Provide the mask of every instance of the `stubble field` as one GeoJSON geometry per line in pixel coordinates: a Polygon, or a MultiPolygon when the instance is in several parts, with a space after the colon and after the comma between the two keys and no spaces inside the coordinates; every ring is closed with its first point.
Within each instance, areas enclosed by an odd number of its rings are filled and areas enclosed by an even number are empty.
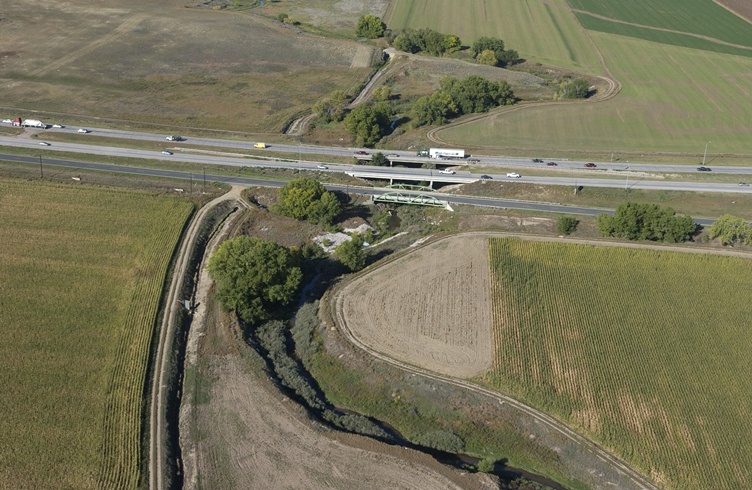
{"type": "Polygon", "coordinates": [[[150,123],[244,131],[279,131],[285,122],[333,90],[354,90],[370,70],[370,56],[357,56],[367,61],[354,63],[359,50],[364,50],[357,43],[317,37],[290,29],[277,22],[255,16],[250,13],[187,8],[179,2],[162,2],[155,4],[133,0],[105,8],[81,1],[51,3],[34,0],[22,0],[5,6],[2,13],[3,38],[0,43],[0,106],[15,108],[6,115],[29,117],[25,110],[88,115],[150,123]]]}
{"type": "Polygon", "coordinates": [[[341,309],[351,331],[368,346],[402,361],[442,373],[458,377],[469,377],[486,371],[491,366],[492,354],[490,339],[491,326],[487,251],[485,238],[451,237],[412,252],[356,279],[343,291],[341,309]]]}
{"type": "Polygon", "coordinates": [[[509,238],[492,238],[490,243],[495,351],[494,367],[483,382],[555,414],[599,440],[654,479],[662,488],[747,488],[752,482],[752,452],[747,442],[752,434],[750,393],[748,319],[752,313],[747,296],[752,283],[752,262],[749,258],[679,252],[532,241],[509,238]]]}
{"type": "Polygon", "coordinates": [[[0,307],[0,377],[3,394],[0,407],[0,488],[136,488],[139,481],[141,408],[147,359],[162,286],[170,258],[192,205],[184,200],[131,191],[2,179],[0,183],[0,307]]]}

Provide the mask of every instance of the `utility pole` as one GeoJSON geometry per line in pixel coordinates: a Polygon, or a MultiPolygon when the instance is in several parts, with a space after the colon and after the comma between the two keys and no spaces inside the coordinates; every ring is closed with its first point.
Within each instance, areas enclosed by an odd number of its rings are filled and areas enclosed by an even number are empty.
{"type": "Polygon", "coordinates": [[[39,155],[40,171],[40,179],[43,179],[43,166],[41,154],[39,155]]]}
{"type": "Polygon", "coordinates": [[[192,190],[193,186],[192,171],[190,174],[190,193],[192,194],[193,191],[192,190]]]}
{"type": "Polygon", "coordinates": [[[205,167],[203,167],[203,193],[205,193],[206,180],[205,167]]]}

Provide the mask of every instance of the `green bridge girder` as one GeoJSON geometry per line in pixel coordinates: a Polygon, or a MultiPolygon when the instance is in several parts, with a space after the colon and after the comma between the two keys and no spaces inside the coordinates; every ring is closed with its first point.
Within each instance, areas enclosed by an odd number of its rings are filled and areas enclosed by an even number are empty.
{"type": "Polygon", "coordinates": [[[396,184],[391,184],[385,187],[388,188],[414,191],[427,192],[437,192],[432,187],[426,186],[417,185],[401,183],[396,184]]]}
{"type": "Polygon", "coordinates": [[[432,196],[422,194],[406,192],[389,192],[378,196],[374,196],[372,201],[377,202],[408,204],[425,206],[449,208],[448,202],[440,200],[432,196]]]}

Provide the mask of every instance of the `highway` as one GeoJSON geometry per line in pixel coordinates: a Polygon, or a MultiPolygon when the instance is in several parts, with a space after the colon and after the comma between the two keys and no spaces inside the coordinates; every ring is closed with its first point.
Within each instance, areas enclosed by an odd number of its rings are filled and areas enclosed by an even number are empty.
{"type": "MultiPolygon", "coordinates": [[[[82,143],[54,142],[47,146],[41,146],[37,139],[0,136],[0,146],[11,146],[37,149],[43,156],[45,151],[56,151],[131,158],[143,158],[168,162],[185,162],[205,166],[215,165],[238,166],[249,166],[316,170],[319,165],[326,165],[329,171],[340,171],[364,178],[391,179],[416,182],[429,181],[448,183],[467,183],[480,179],[482,174],[459,169],[453,176],[442,174],[437,170],[419,168],[385,167],[325,163],[310,160],[300,161],[265,159],[222,152],[218,154],[196,153],[187,148],[183,152],[174,147],[175,142],[168,142],[158,135],[149,135],[151,139],[162,141],[174,151],[175,155],[164,155],[158,151],[94,145],[89,134],[80,134],[82,143]]],[[[582,176],[527,176],[523,174],[520,179],[507,179],[505,169],[502,173],[484,172],[496,181],[502,180],[547,185],[580,186],[659,190],[738,193],[752,193],[752,186],[741,186],[736,183],[691,182],[649,180],[640,175],[618,174],[620,178],[604,178],[602,173],[583,169],[582,176]]],[[[349,155],[349,150],[340,148],[302,147],[309,150],[309,154],[349,155]]],[[[251,149],[254,144],[222,140],[207,140],[224,142],[237,150],[239,144],[244,149],[251,149]]],[[[743,171],[749,167],[724,167],[743,171]]],[[[122,132],[109,131],[108,134],[122,132]]]]}
{"type": "MultiPolygon", "coordinates": [[[[251,150],[257,141],[248,141],[198,137],[185,137],[185,141],[177,142],[166,141],[167,134],[159,134],[120,130],[93,128],[87,128],[91,133],[79,135],[84,139],[99,136],[136,140],[159,142],[170,148],[182,144],[198,145],[233,150],[251,150]]],[[[524,158],[471,155],[480,161],[476,165],[495,165],[544,169],[552,169],[546,164],[552,161],[558,165],[552,168],[564,169],[577,169],[585,171],[584,166],[588,161],[547,159],[543,162],[535,163],[529,158],[524,158]]],[[[596,169],[625,170],[677,173],[696,173],[700,161],[685,165],[673,165],[649,163],[620,162],[596,162],[597,168],[589,171],[599,171],[596,169]]],[[[267,144],[270,151],[304,155],[353,156],[356,151],[364,151],[373,154],[373,150],[358,148],[324,147],[307,145],[267,144]]],[[[427,162],[441,164],[467,164],[467,159],[454,162],[415,157],[416,151],[401,151],[383,150],[395,161],[427,162]]],[[[752,175],[752,166],[712,166],[712,156],[706,165],[712,168],[712,172],[729,174],[752,175]]],[[[39,129],[40,139],[46,133],[62,133],[77,134],[78,127],[39,129]]]]}
{"type": "MultiPolygon", "coordinates": [[[[562,205],[553,203],[546,203],[495,198],[456,195],[438,192],[429,194],[439,199],[444,200],[452,204],[458,204],[496,208],[595,216],[602,213],[612,214],[613,210],[562,205]]],[[[47,158],[43,158],[44,165],[58,166],[76,170],[102,171],[187,180],[192,179],[198,182],[199,177],[203,180],[203,174],[172,170],[153,169],[131,166],[85,162],[47,158]]],[[[287,182],[264,179],[216,175],[207,172],[206,181],[249,186],[281,187],[287,182]]],[[[395,191],[391,189],[364,187],[338,184],[324,184],[328,190],[368,196],[375,196],[395,191]]],[[[0,160],[31,164],[38,164],[40,160],[36,157],[0,154],[0,160]]],[[[701,218],[695,220],[698,224],[705,225],[713,224],[714,220],[701,218]]]]}

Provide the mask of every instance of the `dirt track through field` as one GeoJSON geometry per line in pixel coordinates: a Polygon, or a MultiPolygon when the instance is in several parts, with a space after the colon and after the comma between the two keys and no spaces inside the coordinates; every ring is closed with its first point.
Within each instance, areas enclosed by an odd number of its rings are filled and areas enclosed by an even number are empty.
{"type": "Polygon", "coordinates": [[[32,76],[42,76],[58,69],[74,61],[83,56],[87,55],[103,45],[111,43],[122,38],[135,29],[143,20],[147,18],[147,14],[137,14],[128,18],[116,28],[111,33],[56,60],[31,73],[32,76]]]}
{"type": "Polygon", "coordinates": [[[462,378],[482,373],[490,367],[492,359],[490,298],[487,244],[485,237],[458,236],[438,241],[430,246],[421,248],[360,277],[348,285],[343,292],[342,312],[350,329],[369,347],[405,362],[444,374],[462,378]]]}

